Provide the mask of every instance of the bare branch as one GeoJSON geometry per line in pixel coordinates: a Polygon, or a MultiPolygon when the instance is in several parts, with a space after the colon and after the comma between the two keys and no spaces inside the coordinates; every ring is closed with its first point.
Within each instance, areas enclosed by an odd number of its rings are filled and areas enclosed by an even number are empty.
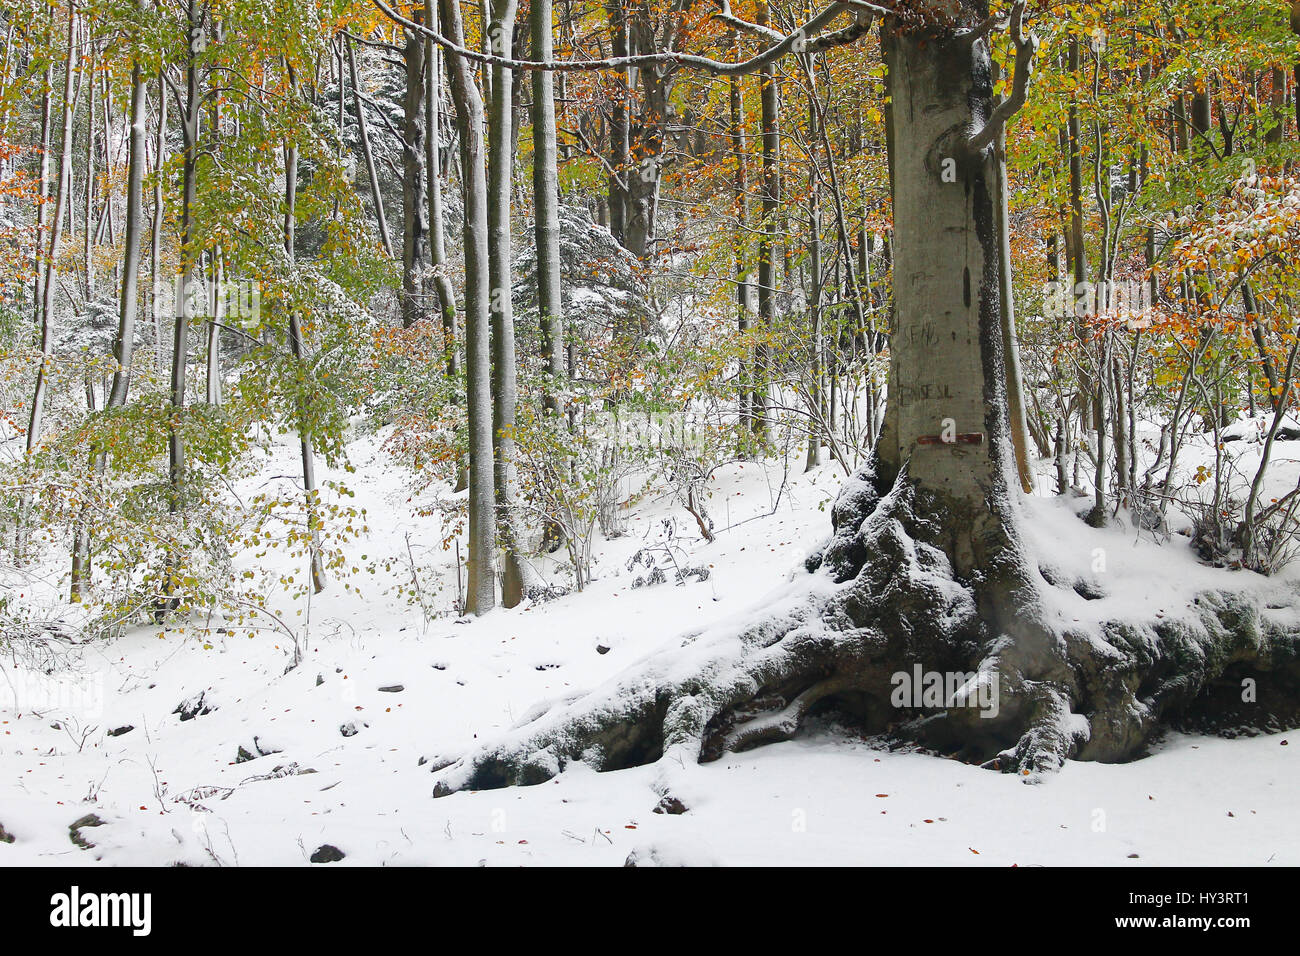
{"type": "Polygon", "coordinates": [[[393,21],[407,29],[427,37],[446,51],[471,61],[518,71],[581,72],[661,65],[686,67],[721,76],[745,75],[756,71],[791,52],[812,53],[853,42],[869,31],[871,22],[862,9],[858,9],[854,24],[821,36],[816,36],[842,14],[863,7],[884,12],[893,12],[886,8],[864,3],[860,0],[836,0],[797,29],[749,59],[738,62],[721,61],[708,57],[669,50],[657,53],[588,60],[533,61],[519,60],[483,53],[454,43],[432,30],[401,15],[384,0],[373,0],[374,5],[393,21]]]}
{"type": "Polygon", "coordinates": [[[731,10],[729,0],[719,0],[720,9],[712,18],[738,30],[762,36],[769,40],[778,41],[784,39],[784,35],[778,31],[764,24],[759,24],[744,20],[734,15],[731,10]]]}

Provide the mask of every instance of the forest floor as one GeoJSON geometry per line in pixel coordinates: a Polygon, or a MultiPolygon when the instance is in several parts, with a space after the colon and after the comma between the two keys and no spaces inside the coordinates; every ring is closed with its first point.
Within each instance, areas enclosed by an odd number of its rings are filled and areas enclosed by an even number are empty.
{"type": "MultiPolygon", "coordinates": [[[[64,668],[50,675],[25,673],[17,661],[5,661],[0,689],[0,826],[16,839],[0,843],[0,865],[303,865],[324,844],[343,851],[342,865],[622,865],[632,853],[643,864],[1300,865],[1300,745],[1300,733],[1226,739],[1169,735],[1144,759],[1120,766],[1073,762],[1041,786],[918,752],[896,751],[828,725],[812,726],[795,739],[701,765],[673,768],[673,793],[689,808],[684,814],[655,814],[664,767],[651,765],[601,776],[578,764],[545,785],[431,798],[432,776],[420,758],[460,753],[511,726],[538,703],[591,688],[691,630],[741,614],[784,583],[829,530],[829,507],[844,475],[833,462],[805,475],[795,461],[727,466],[710,485],[717,539],[708,544],[672,497],[648,493],[626,510],[626,535],[596,544],[596,578],[584,592],[466,622],[425,615],[410,594],[408,558],[446,571],[441,592],[424,580],[422,599],[448,607],[456,591],[439,516],[416,517],[401,477],[371,436],[353,443],[354,474],[339,474],[367,510],[369,533],[348,548],[382,564],[378,574],[354,576],[359,593],[335,583],[299,618],[287,596],[281,609],[306,634],[303,663],[287,672],[292,647],[274,630],[201,635],[138,627],[119,638],[60,648],[64,668]],[[636,587],[627,559],[646,545],[663,544],[671,527],[679,561],[711,569],[707,580],[636,587]],[[202,692],[207,712],[186,720],[176,710],[202,692]],[[92,813],[100,825],[79,828],[85,849],[74,844],[69,825],[92,813]],[[31,687],[56,704],[32,706],[31,687]]],[[[1075,517],[1089,502],[1044,493],[1029,503],[1031,543],[1045,563],[1101,586],[1102,600],[1062,601],[1060,612],[1082,621],[1177,609],[1200,587],[1250,572],[1210,569],[1195,561],[1183,536],[1162,543],[1124,526],[1094,531],[1075,517]]],[[[1277,446],[1276,487],[1295,488],[1300,445],[1277,446]]],[[[286,441],[268,460],[262,476],[292,475],[295,450],[286,441]]],[[[1230,443],[1247,475],[1258,445],[1230,443]]],[[[1296,587],[1295,569],[1259,587],[1296,587]]]]}

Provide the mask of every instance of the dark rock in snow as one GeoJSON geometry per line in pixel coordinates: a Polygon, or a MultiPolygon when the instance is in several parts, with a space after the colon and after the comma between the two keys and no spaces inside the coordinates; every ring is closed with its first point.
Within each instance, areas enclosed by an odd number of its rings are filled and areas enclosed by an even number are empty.
{"type": "Polygon", "coordinates": [[[340,732],[344,738],[354,736],[359,732],[354,722],[348,722],[340,726],[340,732]]]}
{"type": "Polygon", "coordinates": [[[85,828],[103,826],[105,822],[100,819],[97,815],[92,813],[80,818],[69,825],[70,838],[73,843],[83,849],[93,848],[95,844],[89,841],[80,831],[85,828]]]}
{"type": "Polygon", "coordinates": [[[178,704],[173,713],[180,715],[181,721],[186,721],[212,712],[217,709],[216,705],[206,700],[206,689],[178,704]]]}
{"type": "Polygon", "coordinates": [[[254,735],[252,742],[253,746],[252,752],[242,745],[238,747],[235,763],[247,762],[265,756],[281,753],[282,749],[269,744],[264,744],[259,736],[254,735]]]}
{"type": "Polygon", "coordinates": [[[107,735],[111,737],[116,737],[128,733],[134,729],[134,725],[123,725],[123,726],[107,731],[107,735]]]}
{"type": "Polygon", "coordinates": [[[333,845],[326,844],[319,847],[310,857],[310,862],[315,863],[327,863],[338,862],[345,858],[345,853],[333,845]]]}
{"type": "Polygon", "coordinates": [[[393,685],[383,686],[378,688],[379,692],[392,693],[398,693],[404,691],[404,685],[400,684],[395,684],[393,685]]]}
{"type": "Polygon", "coordinates": [[[422,756],[419,761],[420,766],[429,765],[430,772],[436,772],[446,768],[454,764],[456,759],[433,755],[435,756],[422,756]]]}
{"type": "Polygon", "coordinates": [[[610,647],[602,644],[597,644],[596,648],[596,652],[601,655],[608,653],[611,649],[610,647]]]}
{"type": "Polygon", "coordinates": [[[1086,580],[1080,579],[1073,584],[1072,588],[1079,596],[1091,601],[1103,599],[1106,595],[1104,590],[1094,582],[1086,580]]]}
{"type": "Polygon", "coordinates": [[[667,793],[653,809],[654,813],[661,814],[678,815],[686,813],[689,810],[681,800],[667,793]]]}

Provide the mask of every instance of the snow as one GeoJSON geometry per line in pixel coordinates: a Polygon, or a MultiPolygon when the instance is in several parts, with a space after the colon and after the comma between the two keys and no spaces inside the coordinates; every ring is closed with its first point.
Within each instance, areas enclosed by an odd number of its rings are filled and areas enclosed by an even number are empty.
{"type": "MultiPolygon", "coordinates": [[[[286,672],[292,649],[275,631],[197,635],[141,627],[114,641],[60,647],[68,668],[48,676],[5,660],[0,677],[0,824],[17,839],[0,845],[0,865],[305,864],[318,845],[334,844],[347,854],[337,865],[621,865],[632,855],[637,865],[860,864],[1061,865],[1300,865],[1300,824],[1294,811],[1300,751],[1285,733],[1233,740],[1172,735],[1148,758],[1121,766],[1072,762],[1041,786],[930,755],[889,749],[817,723],[796,738],[700,765],[673,752],[655,764],[603,775],[576,763],[545,785],[433,797],[431,763],[458,755],[544,713],[543,703],[573,699],[652,657],[669,673],[701,663],[689,635],[713,628],[738,634],[756,609],[783,600],[795,617],[810,579],[795,572],[830,532],[830,508],[845,477],[834,463],[804,475],[793,461],[786,488],[781,462],[728,466],[710,484],[718,540],[705,544],[670,495],[648,494],[626,513],[628,534],[596,545],[596,578],[585,592],[468,621],[423,618],[417,605],[383,591],[404,581],[405,563],[360,582],[360,596],[334,582],[301,618],[285,595],[281,615],[308,630],[303,663],[286,672]],[[664,518],[673,518],[691,563],[710,568],[709,580],[634,588],[626,559],[660,535],[664,518]],[[82,851],[69,840],[69,824],[92,812],[106,824],[82,831],[95,848],[82,851]],[[182,722],[176,706],[200,693],[213,710],[182,722]],[[682,814],[652,812],[666,794],[686,804],[682,814]]],[[[1075,517],[1086,501],[1042,498],[1027,502],[1029,546],[1060,581],[1087,581],[1098,599],[1055,587],[1053,612],[1077,629],[1156,610],[1173,615],[1198,588],[1240,580],[1242,588],[1295,590],[1293,574],[1274,579],[1202,566],[1178,535],[1164,545],[1130,528],[1090,529],[1075,517]]],[[[442,539],[442,511],[418,508],[381,452],[382,434],[353,442],[354,474],[322,474],[347,484],[368,512],[369,536],[348,546],[372,560],[404,551],[404,537],[431,545],[442,539]]],[[[258,477],[292,474],[295,447],[279,444],[258,477]]],[[[1293,483],[1296,469],[1283,463],[1278,480],[1293,483]]],[[[439,596],[455,595],[449,577],[439,596]]]]}

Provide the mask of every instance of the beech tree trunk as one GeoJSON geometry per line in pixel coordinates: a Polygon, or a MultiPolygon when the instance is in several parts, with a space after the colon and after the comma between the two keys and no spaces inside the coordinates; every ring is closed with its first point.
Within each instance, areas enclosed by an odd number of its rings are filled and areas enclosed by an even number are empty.
{"type": "Polygon", "coordinates": [[[155,343],[155,369],[160,379],[166,376],[167,350],[164,346],[162,296],[164,283],[161,273],[161,247],[164,215],[163,178],[160,172],[163,165],[166,147],[167,103],[167,89],[160,73],[158,83],[158,117],[153,164],[155,175],[151,228],[150,273],[153,288],[150,301],[155,343]]]}
{"type": "MultiPolygon", "coordinates": [[[[33,281],[34,327],[36,341],[39,343],[42,336],[42,312],[44,301],[44,279],[45,267],[43,247],[47,225],[47,202],[50,190],[50,170],[53,74],[53,63],[47,63],[43,77],[42,90],[40,148],[34,248],[36,253],[35,274],[33,281]]],[[[53,17],[53,7],[50,7],[50,16],[53,17]]]]}
{"type": "Polygon", "coordinates": [[[115,370],[107,401],[107,407],[119,407],[125,404],[130,385],[138,307],[138,286],[141,263],[141,244],[143,228],[143,179],[146,162],[144,125],[147,108],[147,84],[140,63],[136,61],[132,70],[132,91],[130,104],[126,209],[122,278],[118,328],[114,346],[115,370]]]}
{"type": "MultiPolygon", "coordinates": [[[[483,130],[484,109],[472,66],[461,56],[448,51],[445,57],[458,120],[464,196],[465,320],[469,462],[468,539],[466,613],[482,615],[496,606],[495,554],[495,509],[490,331],[491,282],[488,242],[488,190],[483,130]]],[[[464,46],[464,29],[458,0],[439,0],[442,23],[451,42],[464,46]]]]}
{"type": "MultiPolygon", "coordinates": [[[[742,77],[729,77],[730,140],[735,168],[733,182],[733,205],[736,221],[733,239],[733,251],[737,280],[737,328],[742,335],[748,331],[754,307],[753,301],[750,264],[748,260],[748,187],[745,120],[742,77]]],[[[738,418],[743,428],[749,425],[751,412],[750,361],[742,357],[738,380],[738,418]]]]}
{"type": "MultiPolygon", "coordinates": [[[[544,405],[550,414],[559,414],[557,394],[562,387],[564,334],[559,241],[559,186],[558,182],[554,77],[549,71],[537,71],[532,74],[533,182],[538,299],[543,361],[549,380],[545,388],[544,405]]],[[[532,59],[545,62],[553,57],[551,0],[530,0],[532,43],[532,59]]]]}
{"type": "MultiPolygon", "coordinates": [[[[306,421],[307,411],[300,396],[298,404],[298,425],[304,494],[309,538],[309,567],[314,593],[320,593],[326,587],[321,551],[319,501],[314,465],[314,443],[306,421]]],[[[285,148],[285,202],[283,235],[285,252],[288,265],[292,271],[295,259],[296,207],[296,190],[298,174],[298,150],[296,144],[288,144],[285,148]]],[[[306,350],[298,313],[291,308],[288,319],[288,335],[291,352],[296,364],[305,363],[306,350]]]]}
{"type": "MultiPolygon", "coordinates": [[[[433,280],[442,317],[446,373],[453,378],[459,371],[457,302],[448,272],[442,199],[440,115],[442,101],[440,51],[431,41],[427,41],[425,54],[427,73],[425,94],[426,108],[426,169],[429,210],[429,241],[433,280]]],[[[429,0],[424,8],[430,27],[436,30],[439,24],[436,2],[429,0]]]]}
{"type": "MultiPolygon", "coordinates": [[[[186,463],[183,432],[189,350],[191,299],[198,271],[198,256],[194,246],[194,220],[197,198],[197,171],[202,98],[197,57],[203,46],[203,16],[198,0],[188,0],[187,9],[189,53],[185,73],[186,96],[181,123],[183,137],[180,245],[182,291],[176,303],[173,335],[170,401],[172,408],[168,432],[169,487],[168,503],[169,513],[178,516],[185,508],[184,486],[186,463]]],[[[172,595],[183,557],[173,544],[168,551],[163,589],[164,599],[157,611],[174,610],[178,602],[172,595]]]]}
{"type": "Polygon", "coordinates": [[[832,510],[833,533],[795,578],[749,618],[688,635],[590,692],[530,712],[526,721],[465,757],[434,760],[435,794],[546,781],[576,759],[604,771],[663,760],[665,776],[686,759],[702,761],[795,734],[808,714],[829,707],[858,723],[862,731],[923,743],[936,751],[1036,780],[1071,757],[1114,762],[1139,756],[1159,726],[1300,720],[1300,633],[1290,615],[1266,616],[1249,590],[1225,580],[1221,591],[1205,592],[1176,618],[1079,625],[1060,613],[1063,599],[1099,600],[1039,563],[1027,544],[1007,411],[1007,375],[1001,304],[1004,260],[998,226],[996,135],[1021,102],[1036,41],[1022,36],[1020,18],[1013,13],[1018,79],[1009,98],[995,99],[991,73],[986,0],[953,2],[957,24],[888,17],[882,28],[887,69],[894,224],[895,311],[886,419],[872,459],[848,480],[832,510]],[[916,669],[974,675],[936,704],[895,703],[893,677],[916,669]],[[1240,674],[1259,679],[1263,706],[1240,707],[1240,674]],[[974,706],[978,689],[991,690],[997,707],[974,706]]]}
{"type": "MultiPolygon", "coordinates": [[[[821,464],[823,405],[822,389],[823,321],[822,302],[822,259],[820,191],[816,176],[811,176],[808,203],[808,304],[810,335],[810,352],[808,376],[810,413],[805,471],[811,470],[821,464]]],[[[819,137],[815,77],[812,57],[805,57],[802,68],[807,84],[809,127],[809,142],[814,145],[819,137]]],[[[816,151],[810,153],[813,163],[817,162],[816,151]]]]}
{"type": "Polygon", "coordinates": [[[953,506],[945,549],[960,575],[973,571],[986,556],[979,554],[985,531],[995,522],[992,505],[1007,499],[1009,452],[1001,326],[999,256],[994,162],[989,156],[971,157],[963,153],[960,135],[990,112],[991,84],[987,47],[888,30],[885,35],[887,86],[891,99],[892,181],[895,227],[894,258],[896,327],[891,342],[888,409],[877,453],[884,480],[889,481],[906,465],[909,480],[953,506]],[[943,433],[972,436],[967,442],[923,443],[943,433]]]}
{"type": "Polygon", "coordinates": [[[344,41],[346,48],[351,83],[353,91],[353,99],[363,157],[365,163],[380,236],[386,252],[391,259],[393,255],[393,248],[379,184],[377,171],[362,102],[354,51],[351,38],[345,36],[344,41]]]}
{"type": "MultiPolygon", "coordinates": [[[[426,134],[426,89],[427,71],[425,59],[427,44],[424,38],[412,30],[407,30],[403,55],[405,70],[404,122],[402,150],[403,196],[404,217],[401,310],[403,326],[409,328],[428,314],[428,284],[425,280],[430,260],[427,183],[425,172],[426,134]]],[[[421,12],[418,8],[414,15],[419,20],[421,12]]]]}
{"type": "MultiPolygon", "coordinates": [[[[761,336],[773,334],[776,317],[777,265],[775,261],[780,209],[780,169],[779,89],[775,67],[770,65],[763,68],[759,73],[762,135],[762,218],[758,249],[758,279],[757,302],[761,336]]],[[[755,349],[754,372],[754,386],[751,398],[751,423],[754,433],[764,439],[768,432],[767,409],[772,370],[770,366],[771,347],[760,339],[755,349]]],[[[759,23],[767,21],[766,6],[761,6],[759,23]]]]}
{"type": "MultiPolygon", "coordinates": [[[[519,605],[531,581],[523,559],[524,544],[516,513],[515,460],[516,451],[517,371],[512,292],[511,194],[514,164],[513,133],[513,78],[510,70],[495,64],[491,72],[491,108],[488,120],[489,175],[489,252],[491,283],[491,332],[493,437],[498,528],[502,544],[502,604],[507,608],[519,605]]],[[[505,57],[511,53],[517,7],[517,0],[491,0],[489,37],[494,52],[505,57]]]]}
{"type": "MultiPolygon", "coordinates": [[[[629,132],[628,105],[632,97],[631,69],[623,68],[614,72],[611,83],[613,90],[609,116],[609,162],[612,171],[608,180],[608,223],[611,234],[620,243],[626,245],[627,197],[626,179],[636,172],[629,168],[629,132]]],[[[611,54],[615,57],[626,57],[629,52],[627,14],[623,0],[609,0],[606,5],[610,23],[611,54]]]]}
{"type": "Polygon", "coordinates": [[[62,239],[65,211],[70,200],[71,182],[71,159],[74,103],[73,90],[74,63],[77,57],[75,44],[77,16],[75,6],[69,5],[67,36],[68,45],[64,71],[62,119],[62,135],[55,205],[52,214],[47,259],[42,274],[43,283],[39,316],[41,361],[37,371],[26,443],[28,453],[34,451],[43,425],[49,365],[53,357],[53,315],[57,270],[56,264],[62,239]]]}
{"type": "MultiPolygon", "coordinates": [[[[134,352],[136,322],[138,306],[138,283],[141,264],[141,240],[143,212],[142,200],[144,168],[146,163],[144,126],[147,109],[147,83],[138,59],[132,66],[132,91],[130,103],[128,142],[128,169],[126,203],[126,227],[118,326],[113,345],[115,369],[105,402],[107,410],[125,406],[129,390],[134,352]]],[[[83,511],[73,543],[70,596],[74,603],[81,600],[90,576],[90,544],[89,515],[83,511]]],[[[97,480],[105,471],[105,456],[103,450],[91,448],[92,468],[97,480]]]]}

